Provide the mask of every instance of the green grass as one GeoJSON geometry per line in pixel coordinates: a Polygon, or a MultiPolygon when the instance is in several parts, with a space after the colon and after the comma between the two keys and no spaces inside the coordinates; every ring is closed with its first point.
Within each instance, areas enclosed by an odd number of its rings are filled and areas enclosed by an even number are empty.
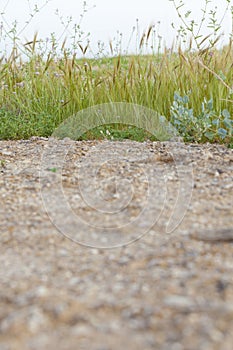
{"type": "MultiPolygon", "coordinates": [[[[208,40],[200,35],[199,45],[195,36],[196,46],[195,51],[190,40],[189,48],[182,50],[180,45],[173,49],[157,52],[151,55],[118,55],[114,57],[105,57],[97,59],[77,59],[75,54],[70,54],[63,43],[61,52],[56,53],[53,46],[48,53],[41,52],[37,45],[37,35],[34,39],[23,47],[28,51],[28,60],[23,60],[16,45],[8,58],[3,57],[0,61],[0,139],[14,139],[29,138],[33,136],[49,136],[64,120],[78,112],[89,107],[110,102],[123,102],[137,104],[155,110],[159,115],[164,116],[174,124],[186,141],[199,142],[223,142],[232,146],[233,142],[232,132],[233,126],[233,57],[232,36],[227,45],[218,50],[214,41],[202,49],[203,44],[208,40]]],[[[128,126],[105,125],[83,134],[82,139],[93,138],[106,138],[115,139],[132,138],[139,141],[153,137],[142,130],[128,126]]],[[[145,37],[147,44],[153,28],[149,27],[148,32],[141,38],[140,47],[144,44],[145,37]]]]}
{"type": "MultiPolygon", "coordinates": [[[[201,115],[202,101],[212,99],[215,113],[213,120],[221,115],[221,111],[227,109],[232,117],[233,107],[228,86],[232,86],[233,76],[232,66],[233,58],[232,42],[221,50],[213,50],[203,53],[197,52],[193,53],[179,51],[179,53],[167,51],[162,55],[140,56],[120,56],[113,58],[94,60],[69,58],[65,56],[58,60],[47,57],[47,61],[38,56],[32,56],[28,62],[21,62],[16,58],[12,58],[6,63],[0,63],[0,74],[2,87],[0,91],[0,139],[11,139],[28,138],[33,135],[44,136],[49,136],[62,121],[81,110],[94,105],[111,102],[126,102],[138,104],[152,109],[165,116],[169,120],[171,116],[171,108],[173,104],[175,91],[181,96],[189,94],[189,105],[195,115],[201,115]],[[219,77],[212,73],[216,71],[219,77]]],[[[122,132],[109,131],[113,136],[121,138],[129,136],[127,129],[122,128],[122,132]]],[[[205,141],[205,137],[201,137],[201,141],[205,141]]],[[[95,133],[89,137],[94,137],[95,133]]],[[[136,138],[138,133],[134,133],[136,138]]],[[[218,140],[217,136],[214,140],[218,140]]]]}
{"type": "Polygon", "coordinates": [[[155,136],[144,130],[135,126],[120,124],[110,124],[108,125],[104,125],[94,128],[83,134],[80,140],[88,140],[92,139],[103,140],[103,139],[110,140],[125,140],[123,139],[135,140],[141,142],[145,141],[146,140],[155,141],[157,140],[155,136]]]}

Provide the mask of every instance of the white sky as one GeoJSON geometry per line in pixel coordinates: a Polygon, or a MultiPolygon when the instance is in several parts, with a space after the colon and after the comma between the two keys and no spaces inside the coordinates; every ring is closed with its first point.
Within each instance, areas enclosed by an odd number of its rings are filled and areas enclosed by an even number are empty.
{"type": "MultiPolygon", "coordinates": [[[[158,21],[160,21],[159,34],[169,47],[176,34],[174,30],[171,26],[172,21],[176,24],[180,23],[172,2],[168,0],[143,0],[139,1],[133,0],[118,0],[114,1],[106,0],[87,0],[87,4],[90,9],[86,13],[82,22],[81,27],[85,33],[91,32],[91,46],[94,48],[98,40],[107,43],[110,39],[113,40],[119,30],[123,35],[124,50],[126,48],[132,29],[136,24],[136,19],[139,19],[139,28],[141,34],[152,22],[158,30],[158,21]]],[[[73,17],[74,22],[79,22],[83,6],[83,0],[50,0],[50,2],[46,5],[26,28],[21,35],[22,38],[32,39],[35,32],[38,30],[40,38],[48,37],[50,33],[55,32],[58,38],[63,31],[63,28],[58,18],[55,14],[55,10],[58,9],[64,20],[69,16],[73,17]]],[[[31,10],[37,3],[39,7],[46,2],[43,0],[0,0],[0,12],[4,11],[4,15],[0,21],[5,21],[4,26],[6,29],[8,23],[10,28],[13,20],[17,20],[19,29],[24,27],[25,23],[30,17],[31,10]]],[[[201,18],[201,10],[205,4],[205,0],[184,0],[186,10],[192,10],[192,15],[190,18],[197,20],[201,18]]],[[[218,8],[217,14],[219,20],[223,15],[227,0],[212,0],[209,9],[214,8],[217,4],[218,8]]],[[[230,13],[228,13],[224,20],[222,28],[226,40],[231,29],[231,22],[230,13]]],[[[136,44],[136,33],[133,40],[135,46],[136,44]]],[[[203,29],[202,34],[208,33],[203,29]]],[[[71,35],[67,31],[66,36],[71,35]]]]}

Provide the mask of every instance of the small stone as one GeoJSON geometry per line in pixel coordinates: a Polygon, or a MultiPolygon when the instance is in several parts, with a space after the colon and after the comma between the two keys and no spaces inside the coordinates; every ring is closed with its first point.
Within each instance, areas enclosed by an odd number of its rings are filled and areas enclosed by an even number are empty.
{"type": "Polygon", "coordinates": [[[193,300],[188,297],[176,295],[171,295],[164,299],[164,302],[166,306],[173,307],[179,309],[191,310],[195,308],[195,304],[193,300]]]}
{"type": "Polygon", "coordinates": [[[83,325],[85,324],[79,325],[79,324],[75,326],[71,329],[72,334],[76,336],[88,336],[90,335],[92,330],[90,326],[88,325],[83,325]]]}
{"type": "Polygon", "coordinates": [[[14,154],[10,151],[8,151],[3,150],[0,152],[1,154],[2,155],[7,156],[11,156],[14,154]]]}
{"type": "Polygon", "coordinates": [[[174,162],[174,160],[172,154],[171,154],[168,152],[162,152],[158,155],[157,155],[156,159],[161,162],[174,162]]]}
{"type": "Polygon", "coordinates": [[[130,258],[126,256],[122,256],[118,261],[118,264],[121,265],[127,265],[130,260],[130,258]]]}
{"type": "Polygon", "coordinates": [[[35,292],[35,295],[38,297],[47,297],[49,293],[48,289],[44,286],[39,286],[35,292]]]}
{"type": "Polygon", "coordinates": [[[65,249],[60,249],[59,252],[59,256],[64,257],[64,256],[68,256],[69,254],[69,252],[65,249]]]}
{"type": "Polygon", "coordinates": [[[224,228],[220,229],[215,229],[201,230],[191,233],[190,236],[192,238],[205,241],[219,242],[233,241],[233,228],[224,228]]]}

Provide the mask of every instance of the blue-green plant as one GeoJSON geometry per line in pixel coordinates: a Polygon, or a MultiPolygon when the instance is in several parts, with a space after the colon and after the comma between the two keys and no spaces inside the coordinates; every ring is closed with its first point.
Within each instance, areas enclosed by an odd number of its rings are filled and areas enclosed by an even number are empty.
{"type": "Polygon", "coordinates": [[[174,95],[174,100],[171,106],[170,111],[170,119],[171,123],[175,126],[182,137],[187,141],[196,141],[200,142],[205,141],[214,141],[219,140],[232,139],[233,129],[233,120],[228,110],[224,108],[219,115],[215,110],[212,97],[208,100],[204,99],[204,100],[201,104],[201,113],[197,115],[194,115],[193,109],[189,107],[190,101],[189,96],[190,92],[182,97],[177,91],[174,95]]]}

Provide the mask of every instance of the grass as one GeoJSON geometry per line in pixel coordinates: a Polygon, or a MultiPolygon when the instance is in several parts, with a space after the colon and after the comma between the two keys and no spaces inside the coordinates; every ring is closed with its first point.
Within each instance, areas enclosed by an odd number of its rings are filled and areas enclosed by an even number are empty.
{"type": "MultiPolygon", "coordinates": [[[[233,123],[232,119],[233,111],[233,54],[232,37],[224,48],[218,49],[213,43],[204,49],[198,48],[194,51],[190,42],[189,49],[182,50],[180,45],[175,49],[166,50],[162,53],[157,52],[151,55],[120,55],[96,59],[88,59],[84,57],[78,60],[75,54],[70,54],[63,44],[61,53],[57,54],[52,49],[46,54],[40,52],[37,46],[37,36],[23,47],[28,51],[28,60],[23,60],[16,46],[8,58],[4,57],[0,60],[0,139],[12,139],[29,138],[33,136],[49,136],[65,119],[83,109],[103,103],[116,102],[126,102],[141,105],[152,109],[164,116],[176,126],[186,141],[210,142],[224,142],[232,146],[233,142],[232,133],[233,123]],[[211,108],[206,106],[211,100],[211,108]],[[192,123],[192,128],[187,127],[192,123]]],[[[133,138],[140,141],[152,137],[138,128],[121,125],[105,125],[83,135],[82,139],[93,138],[108,138],[112,139],[133,138]]],[[[140,46],[146,36],[147,42],[152,32],[151,26],[141,39],[140,46]]]]}

